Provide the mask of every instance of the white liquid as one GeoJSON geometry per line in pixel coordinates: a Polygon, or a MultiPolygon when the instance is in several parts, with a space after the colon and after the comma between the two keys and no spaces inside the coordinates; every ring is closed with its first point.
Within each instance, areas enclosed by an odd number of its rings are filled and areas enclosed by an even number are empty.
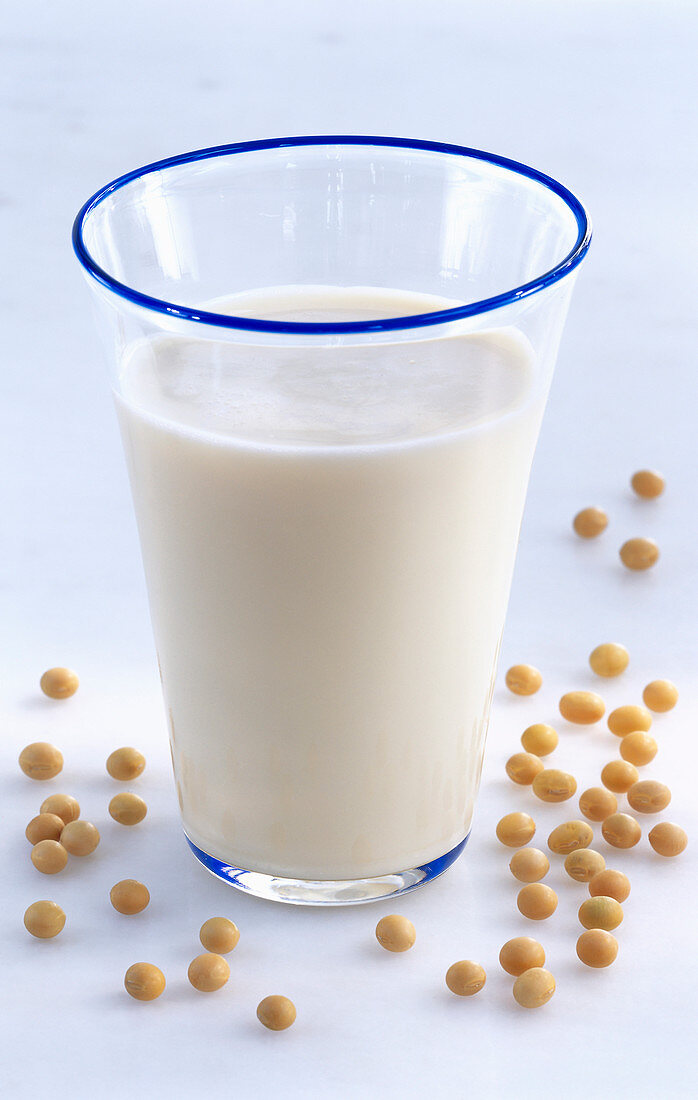
{"type": "MultiPolygon", "coordinates": [[[[480,775],[487,717],[528,475],[543,404],[529,345],[521,333],[506,330],[406,341],[397,333],[393,343],[287,349],[162,336],[136,343],[124,358],[118,407],[133,489],[159,658],[170,719],[173,760],[185,830],[202,850],[237,867],[305,879],[351,879],[399,871],[436,859],[468,834],[480,775]]],[[[441,299],[364,289],[286,288],[227,303],[229,312],[298,319],[377,317],[444,308],[441,299]]]]}

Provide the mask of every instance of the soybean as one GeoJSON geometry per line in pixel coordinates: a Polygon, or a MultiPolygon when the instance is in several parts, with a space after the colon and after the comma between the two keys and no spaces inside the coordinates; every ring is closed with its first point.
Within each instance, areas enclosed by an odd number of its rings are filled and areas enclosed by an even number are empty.
{"type": "Polygon", "coordinates": [[[628,539],[621,547],[619,553],[622,562],[625,567],[633,571],[643,571],[652,567],[659,560],[660,553],[657,544],[652,539],[640,537],[628,539]]]}
{"type": "Polygon", "coordinates": [[[519,1005],[526,1008],[537,1008],[547,1003],[555,993],[555,979],[550,972],[542,968],[536,967],[525,971],[516,980],[513,987],[513,996],[519,1005]]]}
{"type": "Polygon", "coordinates": [[[524,886],[519,892],[517,899],[517,906],[522,915],[533,920],[543,920],[548,918],[556,911],[558,900],[555,891],[551,888],[538,882],[524,886]]]}
{"type": "Polygon", "coordinates": [[[141,775],[145,767],[146,762],[145,758],[139,751],[132,747],[122,747],[111,753],[106,762],[106,770],[111,777],[119,781],[130,781],[141,775]]]}
{"type": "Polygon", "coordinates": [[[661,812],[668,806],[671,800],[671,793],[668,787],[658,781],[647,780],[637,782],[631,786],[627,793],[628,803],[636,812],[650,814],[661,812]]]}
{"type": "Polygon", "coordinates": [[[125,987],[130,996],[141,1001],[152,1001],[161,995],[165,988],[166,982],[162,972],[157,966],[147,963],[136,963],[129,967],[125,975],[124,982],[125,987]]]}
{"type": "Polygon", "coordinates": [[[515,812],[504,816],[498,823],[496,827],[496,834],[501,843],[507,846],[519,848],[527,844],[532,838],[536,830],[535,822],[527,813],[515,812]]]}
{"type": "Polygon", "coordinates": [[[280,995],[273,995],[265,998],[258,1004],[256,1012],[258,1020],[268,1029],[276,1031],[284,1030],[291,1026],[296,1020],[296,1009],[293,1003],[287,997],[280,995]]]}
{"type": "Polygon", "coordinates": [[[608,524],[608,518],[606,513],[602,509],[595,507],[587,507],[576,514],[573,520],[573,527],[577,535],[585,539],[595,538],[605,530],[608,524]]]}
{"type": "Polygon", "coordinates": [[[65,848],[57,840],[44,839],[35,844],[31,852],[31,861],[38,871],[44,874],[55,874],[61,872],[67,864],[68,854],[65,848]]]}
{"type": "Polygon", "coordinates": [[[587,848],[593,840],[593,830],[587,822],[577,820],[563,823],[552,830],[548,838],[548,846],[553,853],[566,855],[579,849],[587,848]]]}
{"type": "Polygon", "coordinates": [[[237,945],[241,936],[237,927],[229,918],[219,917],[213,917],[204,922],[200,930],[199,937],[202,944],[207,951],[222,955],[229,954],[237,945]]]}
{"type": "Polygon", "coordinates": [[[608,790],[615,793],[625,793],[639,780],[639,774],[634,765],[624,760],[613,760],[604,766],[601,772],[601,781],[608,790]]]}
{"type": "Polygon", "coordinates": [[[211,992],[219,990],[227,983],[230,975],[230,968],[228,962],[220,955],[213,953],[204,953],[193,959],[188,968],[188,979],[194,988],[202,992],[211,992]]]}
{"type": "Polygon", "coordinates": [[[673,709],[678,700],[678,690],[672,682],[667,680],[655,680],[647,684],[643,691],[643,700],[646,706],[653,712],[663,713],[673,709]]]}
{"type": "Polygon", "coordinates": [[[605,859],[601,854],[589,848],[584,848],[572,852],[566,857],[564,865],[566,873],[577,882],[589,883],[595,876],[605,869],[605,859]]]}
{"type": "Polygon", "coordinates": [[[53,699],[60,700],[68,698],[75,694],[79,686],[79,678],[73,670],[62,667],[54,667],[43,673],[40,679],[40,687],[44,694],[53,699]]]}
{"type": "Polygon", "coordinates": [[[580,923],[587,929],[599,928],[609,932],[614,929],[623,921],[623,911],[621,906],[612,896],[591,896],[581,904],[578,913],[580,923]]]}
{"type": "Polygon", "coordinates": [[[638,471],[633,474],[630,483],[633,490],[639,497],[647,499],[653,499],[661,495],[665,487],[665,480],[661,474],[656,471],[644,469],[638,471]]]}
{"type": "Polygon", "coordinates": [[[382,918],[378,923],[375,932],[377,940],[382,947],[390,952],[401,953],[411,949],[416,940],[416,931],[412,922],[402,915],[392,914],[382,918]]]}
{"type": "Polygon", "coordinates": [[[652,724],[652,716],[646,708],[636,705],[624,705],[613,710],[609,715],[607,721],[609,730],[617,736],[622,737],[634,731],[648,731],[652,724]]]}
{"type": "Polygon", "coordinates": [[[626,735],[621,741],[620,748],[620,753],[623,759],[637,766],[644,766],[653,760],[657,753],[658,747],[656,740],[647,733],[638,731],[626,735]]]}
{"type": "Polygon", "coordinates": [[[589,664],[594,673],[604,678],[611,678],[620,675],[627,667],[629,663],[629,654],[627,649],[619,643],[604,643],[597,646],[591,653],[589,657],[589,664]]]}
{"type": "Polygon", "coordinates": [[[653,827],[648,836],[649,842],[651,846],[657,854],[667,857],[674,857],[682,853],[687,846],[688,840],[686,832],[678,825],[668,822],[661,822],[653,827]]]}
{"type": "Polygon", "coordinates": [[[631,890],[630,881],[623,872],[606,868],[591,879],[588,886],[590,897],[603,896],[610,897],[620,903],[625,901],[629,895],[631,890]]]}
{"type": "Polygon", "coordinates": [[[641,828],[638,822],[630,815],[623,813],[616,813],[608,817],[601,825],[602,834],[607,843],[617,848],[626,849],[633,847],[638,843],[641,837],[641,828]]]}
{"type": "Polygon", "coordinates": [[[605,704],[602,698],[596,693],[588,691],[572,691],[563,695],[559,701],[559,709],[562,716],[568,721],[575,724],[589,725],[598,722],[605,712],[605,704]]]}
{"type": "Polygon", "coordinates": [[[541,800],[546,802],[557,803],[565,801],[573,796],[577,788],[577,783],[573,776],[558,769],[543,769],[533,780],[532,787],[534,794],[541,800]]]}
{"type": "Polygon", "coordinates": [[[144,800],[132,792],[124,792],[114,796],[111,800],[108,809],[111,816],[117,823],[126,826],[132,826],[141,822],[147,814],[147,806],[144,800]]]}
{"type": "Polygon", "coordinates": [[[61,932],[66,923],[66,915],[62,908],[55,902],[48,900],[42,900],[31,904],[24,913],[24,925],[28,932],[36,938],[45,939],[53,938],[61,932]]]}
{"type": "Polygon", "coordinates": [[[72,855],[78,857],[83,857],[92,853],[100,843],[100,835],[98,829],[90,822],[83,820],[75,820],[65,825],[60,838],[62,846],[72,855]]]}
{"type": "Polygon", "coordinates": [[[557,747],[559,738],[557,732],[552,726],[542,723],[536,723],[526,728],[521,737],[521,743],[526,752],[539,757],[549,755],[557,747]]]}
{"type": "Polygon", "coordinates": [[[545,877],[551,866],[545,853],[538,849],[525,847],[514,853],[509,864],[510,869],[515,878],[524,883],[536,882],[545,877]]]}
{"type": "Polygon", "coordinates": [[[593,787],[584,791],[579,797],[579,808],[583,815],[591,821],[600,822],[617,810],[617,798],[608,790],[597,787],[593,787]]]}
{"type": "Polygon", "coordinates": [[[450,991],[459,996],[471,996],[477,994],[484,987],[486,980],[486,973],[482,966],[470,960],[461,960],[451,965],[447,971],[445,978],[446,984],[450,991]]]}
{"type": "Polygon", "coordinates": [[[74,797],[64,794],[54,794],[47,797],[42,803],[40,809],[41,813],[49,813],[57,815],[66,824],[80,817],[80,806],[78,802],[74,797]]]}
{"type": "Polygon", "coordinates": [[[543,966],[545,962],[545,952],[541,944],[531,937],[521,936],[509,940],[502,947],[499,954],[499,962],[503,969],[509,974],[516,977],[530,969],[543,966]]]}
{"type": "Polygon", "coordinates": [[[510,667],[505,676],[505,682],[508,689],[513,693],[518,695],[527,696],[534,694],[539,690],[542,684],[542,673],[532,665],[521,664],[510,667]]]}
{"type": "Polygon", "coordinates": [[[618,953],[618,942],[610,932],[599,928],[593,928],[582,933],[577,942],[576,949],[578,958],[586,965],[593,968],[605,968],[614,962],[618,953]]]}
{"type": "Polygon", "coordinates": [[[54,746],[45,742],[37,742],[27,745],[21,752],[19,758],[19,764],[22,771],[31,779],[45,781],[53,778],[61,772],[64,762],[62,753],[54,746]]]}
{"type": "Polygon", "coordinates": [[[45,839],[58,841],[64,825],[63,821],[55,814],[47,813],[41,813],[32,819],[28,824],[25,830],[25,834],[31,845],[35,845],[45,839]]]}
{"type": "Polygon", "coordinates": [[[150,894],[148,888],[142,883],[137,880],[125,879],[114,885],[110,892],[110,900],[114,909],[122,915],[135,915],[143,911],[148,905],[150,901],[150,894]]]}
{"type": "Polygon", "coordinates": [[[505,768],[507,774],[512,781],[520,785],[530,785],[538,772],[542,771],[544,767],[543,762],[535,755],[529,752],[513,754],[507,761],[505,768]]]}

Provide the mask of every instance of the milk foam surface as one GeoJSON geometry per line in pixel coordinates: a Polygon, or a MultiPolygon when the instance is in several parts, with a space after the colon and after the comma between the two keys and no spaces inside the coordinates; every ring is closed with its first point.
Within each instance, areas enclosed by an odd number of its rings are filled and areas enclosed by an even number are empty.
{"type": "MultiPolygon", "coordinates": [[[[532,454],[543,406],[530,347],[521,333],[508,329],[469,335],[399,337],[385,344],[282,348],[160,335],[134,344],[125,355],[117,400],[141,538],[156,641],[170,719],[174,768],[185,830],[199,848],[235,866],[294,878],[353,879],[404,870],[444,855],[468,834],[479,780],[488,707],[532,454]]],[[[304,320],[406,315],[453,304],[400,292],[333,288],[281,288],[226,302],[230,313],[304,320]]]]}
{"type": "MultiPolygon", "coordinates": [[[[278,358],[267,348],[163,335],[134,345],[122,372],[122,394],[136,406],[178,425],[203,432],[258,440],[337,444],[385,442],[471,427],[520,404],[530,384],[524,339],[512,329],[469,336],[417,338],[407,351],[402,340],[339,348],[330,346],[289,348],[278,358]]],[[[448,307],[451,301],[391,292],[351,288],[340,291],[284,288],[268,293],[257,309],[269,320],[317,321],[364,320],[448,307]]],[[[228,300],[215,303],[216,311],[252,315],[255,307],[246,295],[234,305],[228,300]]]]}

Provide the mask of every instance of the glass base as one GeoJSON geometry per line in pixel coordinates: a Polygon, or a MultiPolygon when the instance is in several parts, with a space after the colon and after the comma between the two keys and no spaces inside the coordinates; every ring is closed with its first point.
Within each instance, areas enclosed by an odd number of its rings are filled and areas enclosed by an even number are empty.
{"type": "Polygon", "coordinates": [[[305,880],[281,877],[244,869],[227,864],[199,849],[185,833],[185,837],[194,855],[208,871],[223,881],[254,896],[283,903],[302,905],[343,905],[363,903],[393,898],[423,885],[441,875],[461,854],[470,835],[444,855],[424,865],[395,873],[375,877],[349,880],[305,880]]]}

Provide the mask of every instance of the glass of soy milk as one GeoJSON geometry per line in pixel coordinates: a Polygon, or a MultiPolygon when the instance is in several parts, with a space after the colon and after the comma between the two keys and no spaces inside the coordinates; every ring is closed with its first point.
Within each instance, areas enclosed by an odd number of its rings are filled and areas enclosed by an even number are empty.
{"type": "Polygon", "coordinates": [[[259,896],[292,903],[341,904],[396,896],[443,873],[468,840],[481,771],[489,708],[530,467],[573,283],[590,241],[589,221],[578,199],[551,178],[503,157],[430,141],[332,135],[266,140],[211,148],[153,163],[109,183],[85,204],[74,223],[74,247],[90,283],[112,369],[112,383],[137,516],[184,831],[192,852],[215,876],[259,896]]]}

